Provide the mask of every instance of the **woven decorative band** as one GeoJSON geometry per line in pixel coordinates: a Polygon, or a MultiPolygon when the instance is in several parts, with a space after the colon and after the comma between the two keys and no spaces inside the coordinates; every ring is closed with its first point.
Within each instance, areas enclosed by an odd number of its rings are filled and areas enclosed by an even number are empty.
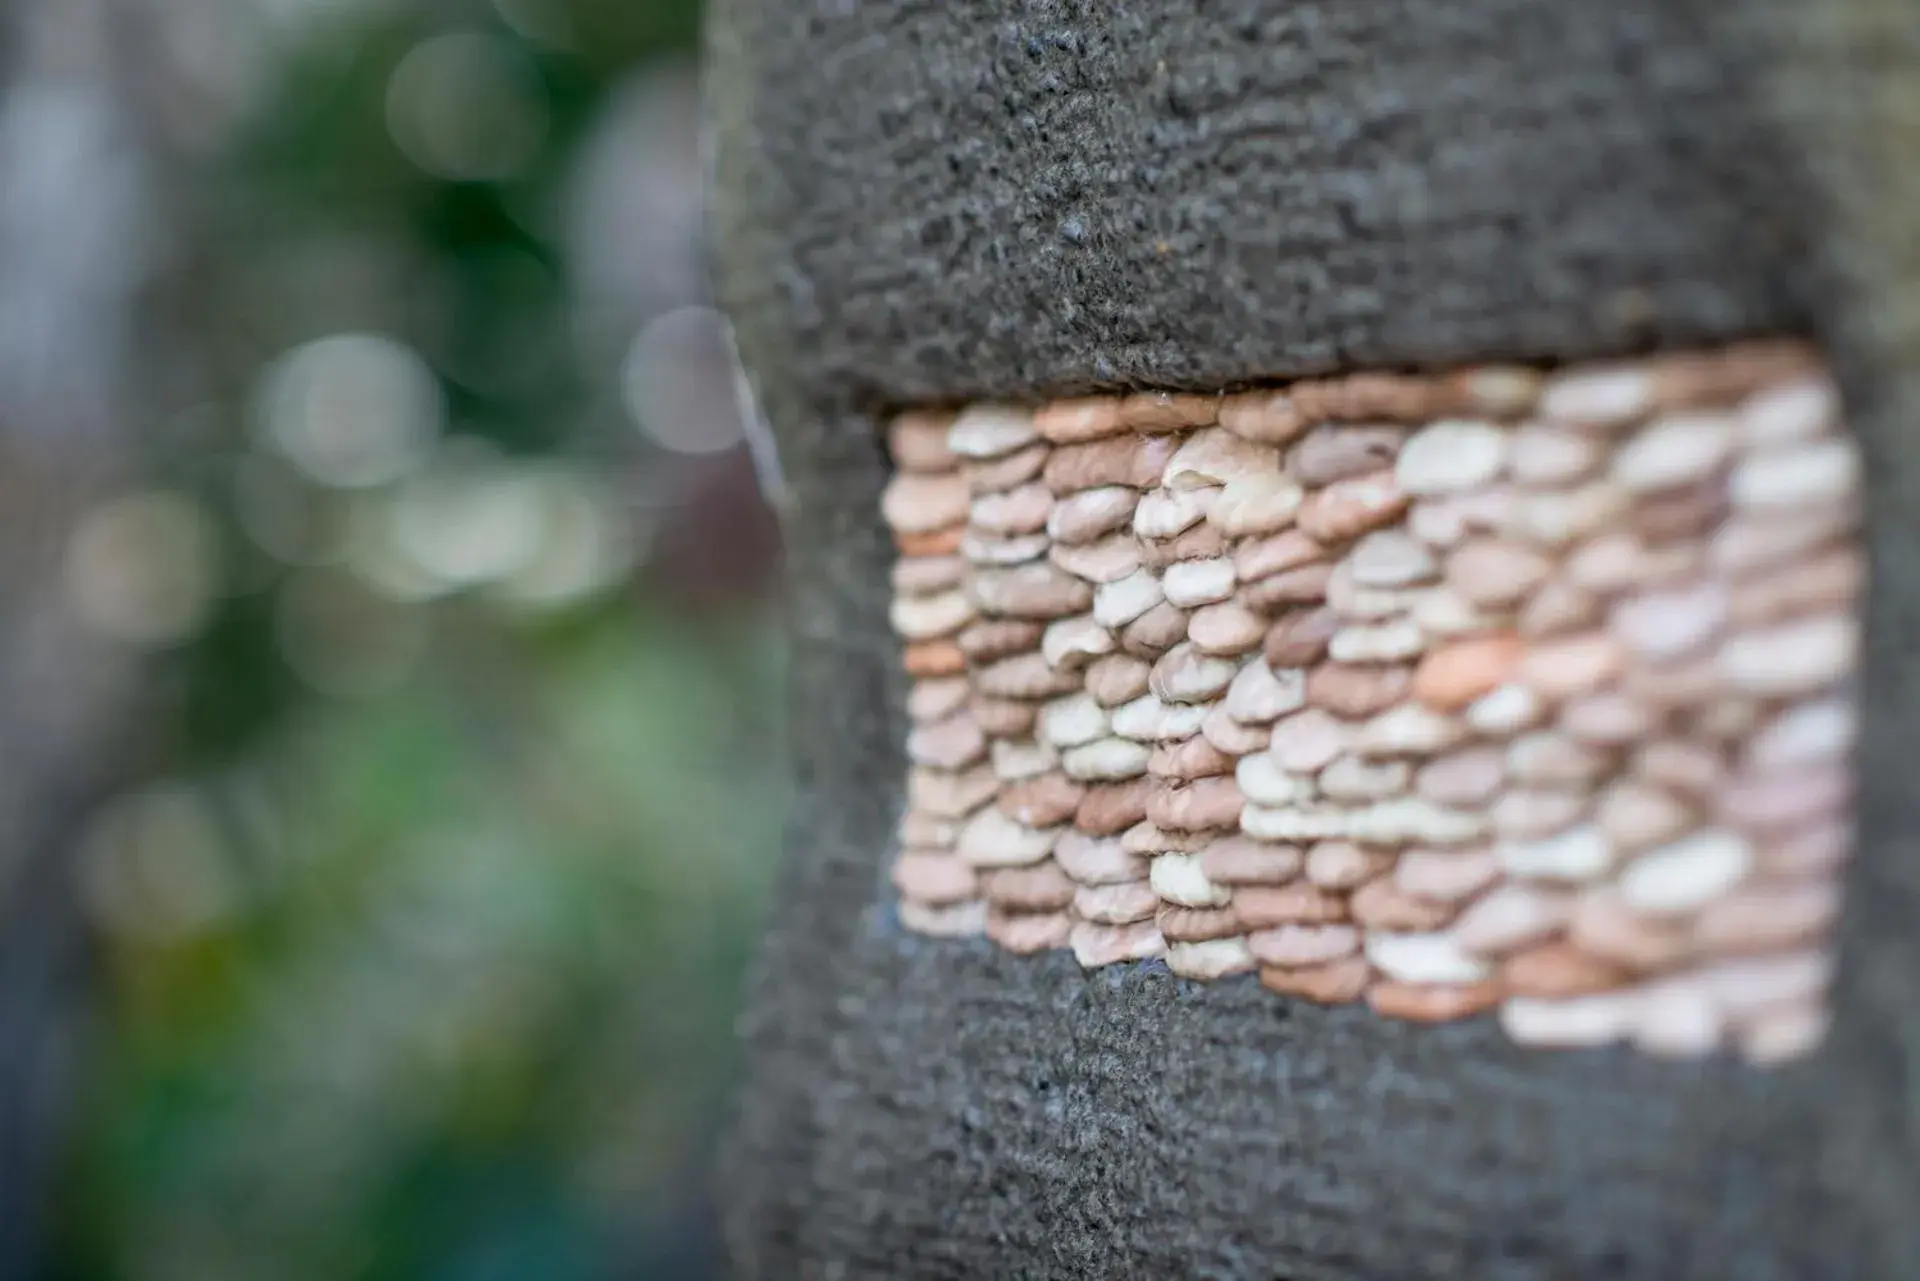
{"type": "Polygon", "coordinates": [[[900,415],[889,432],[897,473],[883,501],[898,546],[892,615],[911,680],[908,801],[894,874],[907,927],[935,935],[985,934],[1018,953],[1069,946],[1086,967],[1157,958],[1190,979],[1253,972],[1276,993],[1323,1002],[1366,1000],[1384,1016],[1439,1021],[1495,1009],[1513,1039],[1537,1046],[1630,1040],[1652,1053],[1692,1056],[1731,1046],[1758,1062],[1795,1056],[1819,1041],[1842,864],[1850,846],[1852,691],[1864,557],[1858,541],[1859,460],[1818,360],[1795,344],[1765,343],[1588,368],[1481,367],[1437,377],[1365,374],[1221,396],[1153,393],[900,415]]]}

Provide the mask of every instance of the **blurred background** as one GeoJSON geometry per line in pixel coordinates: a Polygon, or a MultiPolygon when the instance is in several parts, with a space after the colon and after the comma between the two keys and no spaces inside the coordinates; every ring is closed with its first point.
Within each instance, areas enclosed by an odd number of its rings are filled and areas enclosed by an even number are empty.
{"type": "Polygon", "coordinates": [[[0,594],[1,769],[0,896],[14,941],[0,958],[0,1067],[14,1096],[0,1116],[6,1274],[90,1281],[554,1281],[715,1275],[708,1156],[726,1111],[737,996],[777,851],[782,805],[775,531],[757,481],[723,327],[704,304],[696,0],[10,0],[0,8],[0,594]]]}

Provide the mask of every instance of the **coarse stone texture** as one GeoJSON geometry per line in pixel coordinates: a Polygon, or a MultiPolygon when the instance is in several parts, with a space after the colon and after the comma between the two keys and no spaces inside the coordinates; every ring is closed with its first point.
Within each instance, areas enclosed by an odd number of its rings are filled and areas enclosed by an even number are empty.
{"type": "MultiPolygon", "coordinates": [[[[898,931],[882,872],[898,812],[904,692],[883,627],[889,554],[873,520],[885,471],[873,405],[1060,393],[1097,385],[1226,387],[1325,369],[1484,357],[1594,358],[1645,344],[1811,329],[1836,353],[1876,490],[1875,564],[1910,564],[1914,339],[1872,289],[1920,279],[1909,226],[1915,49],[1904,9],[1872,3],[1587,6],[1492,3],[1418,11],[1369,4],[1309,10],[1242,2],[1198,13],[1001,3],[907,8],[722,0],[714,18],[724,297],[780,443],[790,489],[798,803],[793,850],[745,1029],[752,1056],[729,1173],[730,1241],[745,1275],[1910,1276],[1920,1252],[1905,1032],[1920,1011],[1910,878],[1911,588],[1879,581],[1867,641],[1862,840],[1829,1041],[1809,1059],[1775,1070],[1640,1058],[1619,1048],[1543,1054],[1514,1050],[1485,1019],[1429,1028],[1272,998],[1248,975],[1195,987],[1149,962],[1085,975],[1063,954],[1011,959],[979,940],[929,940],[898,931]],[[1774,63],[1749,63],[1741,37],[1755,15],[1793,25],[1774,63]],[[1832,223],[1799,199],[1810,173],[1838,193],[1832,223]],[[1783,135],[1754,91],[1762,83],[1796,129],[1783,135]]],[[[1629,1012],[1594,1005],[1587,1025],[1626,1026],[1629,1012]]],[[[1756,521],[1744,556],[1789,528],[1756,521]]],[[[1779,1044],[1807,1019],[1768,1024],[1779,1044]]]]}

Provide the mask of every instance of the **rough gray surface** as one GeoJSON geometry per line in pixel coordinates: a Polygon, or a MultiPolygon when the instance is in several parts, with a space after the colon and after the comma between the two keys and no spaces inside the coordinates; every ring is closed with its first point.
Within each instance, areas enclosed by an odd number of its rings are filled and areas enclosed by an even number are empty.
{"type": "MultiPolygon", "coordinates": [[[[1829,188],[1874,168],[1823,128],[1872,115],[1827,101],[1854,66],[1911,78],[1912,48],[1848,26],[1798,47],[1761,40],[1791,9],[1690,0],[1134,4],[722,0],[714,29],[721,283],[793,479],[797,810],[792,853],[745,1027],[752,1056],[726,1182],[736,1263],[750,1277],[1820,1277],[1920,1275],[1911,1040],[1920,1036],[1920,976],[1914,964],[1920,803],[1907,779],[1920,703],[1904,664],[1920,619],[1920,581],[1887,571],[1920,553],[1902,498],[1920,493],[1903,389],[1915,347],[1907,316],[1858,325],[1862,282],[1914,265],[1898,232],[1830,222],[1829,188]],[[1027,959],[905,935],[893,922],[882,875],[900,797],[901,688],[883,614],[888,546],[872,513],[887,471],[875,430],[884,407],[918,400],[1067,391],[1091,385],[1216,386],[1291,373],[1493,356],[1588,357],[1647,345],[1808,330],[1834,342],[1877,470],[1863,839],[1830,1049],[1787,1070],[1657,1063],[1621,1052],[1523,1053],[1483,1021],[1435,1030],[1281,1001],[1246,980],[1195,986],[1148,965],[1083,976],[1065,957],[1027,959]],[[1837,228],[1873,243],[1831,277],[1820,254],[1837,228]],[[1828,172],[1797,139],[1843,153],[1828,172]]],[[[1911,6],[1809,0],[1896,18],[1911,6]]]]}
{"type": "Polygon", "coordinates": [[[720,207],[728,305],[755,324],[774,324],[811,384],[895,402],[1008,390],[1057,391],[1098,383],[1201,386],[1317,370],[1507,354],[1551,356],[1764,330],[1802,319],[1791,278],[1753,265],[1798,259],[1795,174],[1752,111],[1739,13],[1788,0],[1620,0],[1602,5],[1555,0],[1114,3],[1109,0],[977,0],[973,3],[720,0],[715,21],[719,106],[727,118],[720,207]]]}

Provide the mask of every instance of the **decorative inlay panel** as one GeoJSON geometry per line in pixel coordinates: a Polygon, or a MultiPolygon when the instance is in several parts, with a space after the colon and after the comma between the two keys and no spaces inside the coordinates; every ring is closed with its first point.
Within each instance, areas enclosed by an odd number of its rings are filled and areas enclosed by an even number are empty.
{"type": "Polygon", "coordinates": [[[1852,677],[1865,561],[1858,540],[1859,460],[1820,362],[1793,343],[1758,343],[1586,368],[1479,367],[1435,377],[1363,373],[1219,396],[1154,393],[901,414],[888,433],[897,470],[883,507],[898,544],[892,615],[911,680],[908,801],[894,873],[904,923],[930,935],[984,934],[1019,953],[1070,947],[1084,966],[1155,959],[1196,980],[1248,972],[1289,998],[1368,1002],[1385,1017],[1440,1021],[1496,1009],[1510,1036],[1533,1046],[1630,1040],[1652,1053],[1693,1056],[1727,1046],[1763,1062],[1801,1054],[1821,1037],[1830,933],[1851,838],[1852,677]]]}

